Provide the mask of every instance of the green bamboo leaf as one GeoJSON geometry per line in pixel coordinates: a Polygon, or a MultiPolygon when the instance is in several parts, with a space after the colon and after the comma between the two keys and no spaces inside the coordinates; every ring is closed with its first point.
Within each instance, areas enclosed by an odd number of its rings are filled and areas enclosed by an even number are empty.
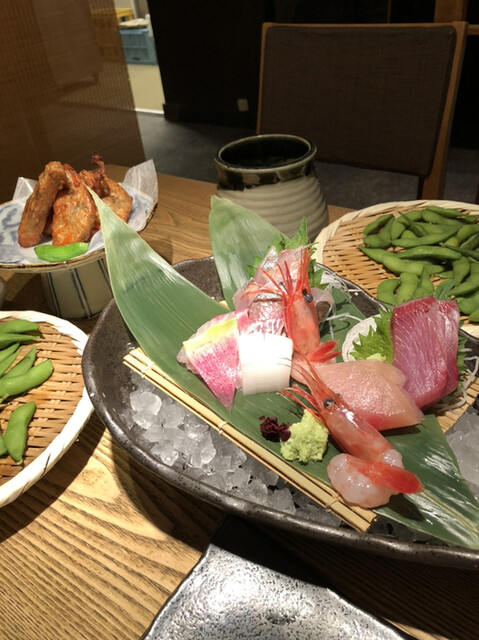
{"type": "MultiPolygon", "coordinates": [[[[112,287],[116,302],[125,322],[146,354],[180,385],[247,436],[279,456],[279,444],[263,440],[259,430],[259,417],[263,415],[276,416],[280,422],[296,422],[300,411],[290,400],[271,393],[245,397],[241,392],[237,392],[232,410],[228,412],[199,379],[176,361],[176,356],[183,342],[193,334],[201,324],[215,316],[224,313],[225,309],[196,288],[151,249],[141,237],[112,213],[101,201],[97,200],[104,237],[106,254],[112,287]]],[[[412,499],[400,496],[378,512],[447,542],[475,549],[479,548],[478,518],[479,508],[459,475],[453,456],[449,455],[443,433],[427,419],[425,424],[401,434],[390,436],[391,442],[402,452],[406,468],[416,473],[425,486],[425,493],[412,499]],[[439,475],[434,468],[439,467],[443,470],[439,475]]],[[[297,463],[292,464],[329,484],[326,469],[328,462],[337,451],[330,445],[324,461],[304,466],[297,463]]],[[[357,318],[362,316],[339,290],[334,293],[341,310],[352,309],[357,318]]],[[[349,321],[345,320],[333,330],[335,337],[341,339],[349,328],[349,321]]],[[[241,236],[231,225],[225,225],[224,232],[242,242],[241,236]]],[[[264,249],[265,232],[260,247],[255,241],[249,251],[250,256],[264,249]]],[[[222,252],[235,251],[236,243],[224,242],[222,252]]]]}
{"type": "Polygon", "coordinates": [[[209,219],[210,239],[216,267],[222,287],[224,298],[229,307],[233,308],[232,299],[235,292],[249,279],[248,270],[248,265],[252,265],[258,256],[263,256],[268,248],[272,245],[275,237],[281,235],[279,231],[263,218],[230,200],[213,196],[211,200],[211,209],[209,219]],[[247,238],[247,242],[243,242],[242,238],[247,238]]]}
{"type": "Polygon", "coordinates": [[[416,427],[404,430],[399,430],[397,434],[388,437],[389,442],[402,454],[404,467],[416,473],[424,485],[424,492],[407,496],[407,502],[414,507],[405,506],[406,500],[403,496],[394,497],[388,505],[375,511],[425,534],[430,533],[447,542],[458,544],[475,549],[479,549],[479,505],[460,473],[456,458],[447,441],[437,420],[434,415],[426,415],[421,424],[416,427]]]}

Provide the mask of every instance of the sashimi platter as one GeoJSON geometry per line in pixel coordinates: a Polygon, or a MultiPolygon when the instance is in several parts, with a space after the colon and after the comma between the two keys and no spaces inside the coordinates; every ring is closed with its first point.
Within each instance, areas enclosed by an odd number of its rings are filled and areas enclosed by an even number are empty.
{"type": "MultiPolygon", "coordinates": [[[[284,482],[266,490],[273,496],[286,485],[294,488],[297,503],[307,500],[339,521],[336,530],[351,541],[374,539],[386,531],[396,544],[434,550],[435,555],[464,554],[470,566],[479,566],[479,507],[477,489],[463,469],[448,439],[459,418],[468,415],[478,428],[479,350],[476,339],[463,331],[461,313],[450,289],[458,284],[452,281],[390,303],[376,301],[317,261],[304,221],[293,238],[286,238],[262,218],[233,202],[213,196],[209,222],[213,257],[209,260],[221,287],[220,299],[213,298],[161,258],[144,241],[105,206],[98,204],[115,304],[134,341],[123,363],[155,392],[159,391],[196,417],[203,427],[185,417],[182,437],[198,441],[205,424],[230,445],[253,459],[284,482]],[[357,302],[367,297],[369,313],[357,302]]],[[[283,525],[314,535],[315,529],[325,535],[333,526],[285,517],[283,525]]],[[[170,435],[149,440],[152,449],[164,462],[170,442],[170,435]]],[[[234,497],[254,503],[250,480],[240,482],[239,473],[234,497]]],[[[196,477],[207,483],[207,473],[196,464],[196,477]]],[[[267,520],[275,507],[265,506],[263,520],[267,520]]],[[[188,477],[188,465],[185,461],[180,473],[188,477]]],[[[98,394],[89,394],[96,409],[98,394]]],[[[147,450],[141,462],[150,458],[147,450]]],[[[218,491],[229,491],[217,484],[218,491]]]]}

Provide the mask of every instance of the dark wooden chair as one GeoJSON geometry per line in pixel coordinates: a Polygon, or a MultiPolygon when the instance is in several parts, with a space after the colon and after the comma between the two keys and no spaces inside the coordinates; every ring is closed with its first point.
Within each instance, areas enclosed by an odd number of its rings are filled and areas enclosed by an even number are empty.
{"type": "Polygon", "coordinates": [[[263,28],[257,133],[289,133],[303,136],[315,142],[318,149],[317,160],[327,162],[413,175],[419,178],[418,197],[428,199],[441,199],[443,194],[451,128],[461,70],[468,23],[457,22],[448,24],[312,25],[266,23],[263,28]]]}

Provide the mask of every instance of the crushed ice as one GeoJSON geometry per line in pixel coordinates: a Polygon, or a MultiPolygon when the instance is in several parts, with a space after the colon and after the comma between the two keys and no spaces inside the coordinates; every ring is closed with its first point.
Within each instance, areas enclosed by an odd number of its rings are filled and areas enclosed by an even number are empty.
{"type": "Polygon", "coordinates": [[[272,471],[250,456],[173,400],[166,394],[135,374],[135,389],[130,395],[135,437],[156,457],[166,465],[180,471],[187,471],[188,477],[243,499],[298,517],[337,527],[342,523],[336,516],[319,506],[272,471]]]}
{"type": "Polygon", "coordinates": [[[469,408],[459,419],[455,425],[447,432],[446,436],[449,445],[456,456],[462,476],[468,483],[469,487],[474,495],[479,501],[479,416],[473,408],[469,408]]]}
{"type": "MultiPolygon", "coordinates": [[[[189,477],[234,496],[298,517],[338,527],[342,522],[335,515],[325,510],[262,464],[247,454],[227,439],[140,376],[134,374],[136,387],[130,396],[135,435],[162,463],[180,471],[186,471],[189,477]]],[[[459,462],[461,472],[475,496],[479,500],[479,416],[471,407],[448,432],[446,437],[459,462]]]]}

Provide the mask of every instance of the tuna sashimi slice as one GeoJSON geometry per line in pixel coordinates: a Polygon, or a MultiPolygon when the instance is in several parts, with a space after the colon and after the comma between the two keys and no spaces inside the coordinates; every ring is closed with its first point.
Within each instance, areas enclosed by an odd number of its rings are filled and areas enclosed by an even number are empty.
{"type": "Polygon", "coordinates": [[[239,360],[238,341],[239,334],[236,317],[229,317],[228,313],[226,319],[212,324],[207,328],[183,343],[184,351],[188,362],[191,367],[203,380],[212,392],[227,409],[231,409],[235,393],[237,372],[239,360]]]}
{"type": "MultiPolygon", "coordinates": [[[[354,412],[379,430],[384,430],[414,425],[420,423],[423,418],[423,413],[417,406],[410,394],[402,388],[406,379],[404,374],[397,368],[385,362],[373,359],[318,365],[311,364],[326,385],[341,396],[354,412]]],[[[296,368],[292,373],[296,380],[301,381],[296,368]]]]}
{"type": "Polygon", "coordinates": [[[391,332],[394,357],[393,364],[406,374],[405,389],[410,393],[420,408],[428,407],[455,389],[458,383],[457,357],[458,339],[459,313],[456,302],[448,300],[436,300],[433,296],[409,301],[394,308],[391,320],[391,332]]]}

